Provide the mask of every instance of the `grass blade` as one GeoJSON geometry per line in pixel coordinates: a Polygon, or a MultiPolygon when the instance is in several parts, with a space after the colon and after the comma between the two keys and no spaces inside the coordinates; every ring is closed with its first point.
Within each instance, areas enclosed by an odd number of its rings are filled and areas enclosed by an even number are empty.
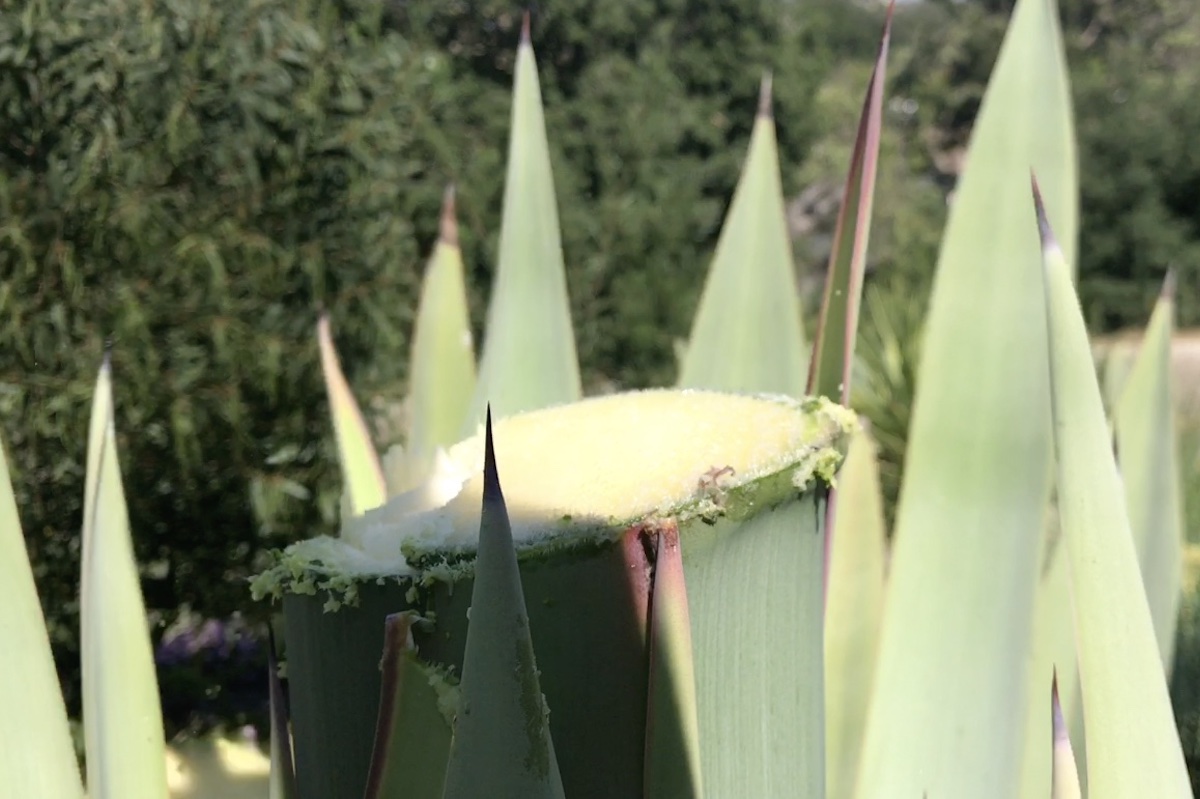
{"type": "Polygon", "coordinates": [[[1182,591],[1184,530],[1179,458],[1171,382],[1171,343],[1173,331],[1174,300],[1173,277],[1169,275],[1147,328],[1139,354],[1126,381],[1114,414],[1117,450],[1129,516],[1165,673],[1170,674],[1182,591]]]}
{"type": "Polygon", "coordinates": [[[563,799],[564,793],[549,728],[548,711],[541,691],[512,533],[498,476],[489,410],[487,415],[483,505],[471,608],[464,658],[459,706],[455,719],[443,799],[474,799],[482,794],[499,799],[563,799]]]}
{"type": "Polygon", "coordinates": [[[758,112],[752,133],[747,157],[720,235],[682,361],[679,387],[704,388],[734,392],[769,392],[801,397],[804,390],[804,340],[794,262],[786,223],[774,120],[771,108],[771,81],[769,76],[763,78],[758,112]]]}
{"type": "Polygon", "coordinates": [[[1053,746],[1051,799],[1081,799],[1081,788],[1067,725],[1059,699],[1057,676],[1052,678],[1052,722],[1051,726],[1053,746]]]}
{"type": "Polygon", "coordinates": [[[1115,799],[1134,796],[1191,797],[1192,793],[1175,724],[1149,606],[1144,589],[1120,478],[1116,467],[1086,328],[1064,255],[1055,240],[1035,184],[1034,190],[1043,247],[1050,376],[1060,515],[1070,561],[1088,754],[1088,787],[1090,799],[1115,799]]]}
{"type": "Polygon", "coordinates": [[[827,768],[826,796],[830,799],[851,798],[858,765],[876,661],[879,631],[882,620],[885,584],[886,531],[873,441],[864,430],[853,435],[846,459],[838,474],[837,509],[831,542],[824,631],[825,653],[826,760],[827,768]]]}
{"type": "Polygon", "coordinates": [[[882,106],[894,3],[889,4],[875,64],[864,101],[841,206],[838,215],[826,278],[825,291],[808,377],[807,394],[825,396],[844,405],[849,405],[851,373],[869,237],[882,125],[882,106]]]}
{"type": "Polygon", "coordinates": [[[345,488],[345,504],[351,516],[357,516],[384,503],[386,499],[386,485],[379,458],[372,443],[369,431],[344,375],[332,339],[328,315],[323,313],[318,321],[318,338],[323,372],[337,439],[338,452],[345,488]]]}
{"type": "Polygon", "coordinates": [[[88,794],[91,799],[167,799],[166,754],[157,681],[137,565],[135,561],[115,440],[110,363],[106,356],[97,381],[90,422],[85,495],[81,589],[82,684],[88,794]]]}
{"type": "Polygon", "coordinates": [[[656,537],[656,551],[650,612],[650,681],[648,694],[645,796],[689,798],[703,796],[694,663],[684,570],[677,525],[667,525],[656,537]]]}
{"type": "Polygon", "coordinates": [[[475,359],[468,311],[464,271],[455,216],[454,186],[448,186],[444,195],[439,238],[425,275],[412,343],[410,390],[411,421],[407,443],[413,482],[417,481],[431,468],[437,447],[447,447],[459,439],[475,387],[475,359]]]}
{"type": "Polygon", "coordinates": [[[83,789],[68,724],[68,720],[35,583],[26,550],[4,448],[0,442],[0,585],[4,585],[4,601],[0,608],[0,637],[5,643],[0,652],[0,727],[0,793],[9,796],[81,798],[83,789]]]}
{"type": "Polygon", "coordinates": [[[416,659],[411,629],[416,616],[410,611],[390,615],[386,620],[379,713],[365,799],[438,799],[442,796],[451,735],[450,728],[439,707],[439,696],[431,684],[429,668],[416,659]]]}
{"type": "Polygon", "coordinates": [[[568,298],[558,216],[537,68],[529,33],[529,20],[526,12],[516,61],[510,138],[497,271],[490,305],[477,387],[463,434],[475,435],[487,405],[498,417],[580,399],[581,384],[568,298]]]}
{"type": "Polygon", "coordinates": [[[1024,176],[1031,164],[1047,176],[1049,201],[1063,220],[1067,241],[1075,241],[1077,191],[1069,90],[1058,23],[1050,0],[1018,0],[974,126],[963,174],[950,211],[927,316],[889,576],[887,603],[857,795],[860,799],[891,799],[898,796],[969,796],[973,799],[1008,799],[1017,794],[1027,710],[1027,661],[1044,514],[1051,482],[1046,345],[1038,249],[1024,176]]]}

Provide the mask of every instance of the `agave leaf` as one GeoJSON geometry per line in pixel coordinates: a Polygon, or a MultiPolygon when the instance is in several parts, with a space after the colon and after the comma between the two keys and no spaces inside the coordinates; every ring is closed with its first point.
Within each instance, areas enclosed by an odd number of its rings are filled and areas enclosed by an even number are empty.
{"type": "Polygon", "coordinates": [[[1037,568],[1050,481],[1048,395],[1039,254],[1024,176],[1032,163],[1047,180],[1047,199],[1063,223],[1067,243],[1076,236],[1077,195],[1070,101],[1061,38],[1050,0],[1018,0],[973,131],[965,170],[955,194],[939,258],[926,324],[889,574],[888,596],[857,792],[859,799],[928,795],[1007,799],[1017,794],[1026,713],[1027,669],[1037,568]]]}
{"type": "Polygon", "coordinates": [[[1183,519],[1178,446],[1171,392],[1170,356],[1174,309],[1173,277],[1169,276],[1146,330],[1143,343],[1116,408],[1115,419],[1117,451],[1129,516],[1165,673],[1170,674],[1182,588],[1183,519]]]}
{"type": "Polygon", "coordinates": [[[516,61],[510,137],[497,271],[490,304],[478,382],[463,434],[474,435],[487,405],[498,417],[580,399],[582,392],[568,298],[557,208],[536,63],[529,33],[529,20],[526,12],[516,61]]]}
{"type": "Polygon", "coordinates": [[[26,550],[3,444],[0,442],[0,585],[4,585],[4,602],[0,606],[0,637],[6,642],[0,650],[0,715],[0,793],[10,796],[81,798],[83,790],[67,717],[44,620],[26,550]]]}
{"type": "Polygon", "coordinates": [[[1054,439],[1057,458],[1059,508],[1070,564],[1088,751],[1088,789],[1090,799],[1114,799],[1135,796],[1192,797],[1192,792],[1176,727],[1123,492],[1110,442],[1109,432],[1083,317],[1064,255],[1055,240],[1035,184],[1038,223],[1042,236],[1054,439]]]}
{"type": "Polygon", "coordinates": [[[409,611],[390,615],[385,624],[380,704],[371,763],[365,795],[365,799],[440,799],[444,788],[445,770],[450,744],[450,728],[439,706],[439,696],[432,686],[430,668],[416,660],[411,630],[417,615],[409,611]]]}
{"type": "MultiPolygon", "coordinates": [[[[802,400],[689,390],[652,390],[614,394],[498,420],[494,428],[504,456],[506,506],[520,555],[520,576],[552,727],[553,741],[565,789],[573,799],[604,799],[645,795],[651,614],[657,534],[675,523],[680,532],[696,684],[704,789],[708,795],[773,798],[820,794],[823,782],[821,653],[821,535],[823,497],[856,421],[850,412],[819,397],[802,400]]],[[[413,631],[422,660],[441,672],[472,674],[464,645],[486,619],[471,586],[477,564],[467,558],[479,540],[484,489],[484,434],[452,446],[447,456],[473,477],[432,517],[405,512],[407,496],[365,516],[361,550],[353,534],[296,543],[283,553],[277,566],[255,581],[259,592],[283,593],[301,795],[315,799],[362,799],[380,696],[379,660],[385,616],[410,607],[427,619],[413,631]],[[395,570],[365,557],[367,549],[385,555],[402,546],[413,569],[395,570]],[[425,538],[428,518],[439,518],[436,539],[425,538]],[[320,688],[339,683],[335,696],[320,688]],[[444,558],[459,555],[448,570],[444,558]]]]}
{"type": "Polygon", "coordinates": [[[1020,796],[1026,799],[1045,799],[1053,780],[1053,730],[1045,724],[1044,687],[1047,681],[1053,682],[1072,736],[1081,745],[1084,739],[1069,578],[1069,560],[1059,524],[1057,507],[1048,507],[1035,599],[1033,634],[1030,653],[1029,682],[1020,796]]]}
{"type": "Polygon", "coordinates": [[[804,340],[794,262],[786,222],[771,101],[771,80],[769,75],[763,78],[757,117],[754,124],[747,158],[721,231],[686,348],[683,353],[679,387],[704,388],[736,392],[769,392],[801,397],[804,390],[804,340]]]}
{"type": "Polygon", "coordinates": [[[293,754],[288,712],[281,679],[279,675],[274,633],[272,628],[268,627],[269,638],[268,645],[268,677],[270,724],[270,756],[269,799],[294,799],[297,795],[295,781],[293,754]]]}
{"type": "Polygon", "coordinates": [[[894,3],[889,3],[876,61],[864,102],[836,227],[829,261],[823,302],[808,376],[807,394],[822,395],[848,406],[857,327],[868,245],[882,124],[882,104],[894,3]]]}
{"type": "Polygon", "coordinates": [[[651,797],[699,797],[703,795],[694,665],[685,577],[677,525],[668,525],[656,535],[656,550],[650,616],[650,681],[648,694],[645,795],[651,797]]]}
{"type": "Polygon", "coordinates": [[[333,343],[328,315],[322,314],[318,323],[318,338],[323,372],[337,439],[338,454],[344,481],[347,511],[352,517],[383,504],[386,499],[386,485],[379,458],[372,443],[367,426],[345,378],[333,343]]]}
{"type": "Polygon", "coordinates": [[[847,799],[852,796],[875,667],[884,600],[886,534],[874,443],[864,430],[853,435],[846,459],[838,474],[837,507],[831,541],[825,615],[825,680],[827,799],[847,799]]]}
{"type": "Polygon", "coordinates": [[[459,706],[455,719],[446,776],[444,799],[473,799],[482,793],[500,799],[563,799],[564,793],[549,728],[548,712],[540,685],[511,528],[498,475],[489,409],[486,420],[483,505],[470,617],[465,648],[459,706]]]}
{"type": "Polygon", "coordinates": [[[712,797],[760,797],[766,799],[821,796],[825,783],[823,670],[822,641],[822,507],[810,500],[785,504],[763,512],[735,525],[719,522],[710,529],[689,531],[683,542],[695,658],[704,790],[712,797]]]}
{"type": "Polygon", "coordinates": [[[415,483],[429,470],[438,447],[447,447],[459,439],[475,386],[475,361],[468,311],[464,273],[455,215],[454,186],[448,186],[444,195],[439,238],[425,275],[412,344],[410,391],[411,420],[407,443],[412,473],[407,476],[415,483]]]}
{"type": "Polygon", "coordinates": [[[81,587],[82,686],[88,793],[90,799],[167,799],[164,735],[156,675],[137,565],[134,556],[116,446],[114,427],[110,365],[107,356],[100,370],[92,406],[86,474],[81,587]]]}
{"type": "Polygon", "coordinates": [[[1081,799],[1081,788],[1067,725],[1059,699],[1058,685],[1056,675],[1052,680],[1052,722],[1051,726],[1053,746],[1051,799],[1081,799]]]}

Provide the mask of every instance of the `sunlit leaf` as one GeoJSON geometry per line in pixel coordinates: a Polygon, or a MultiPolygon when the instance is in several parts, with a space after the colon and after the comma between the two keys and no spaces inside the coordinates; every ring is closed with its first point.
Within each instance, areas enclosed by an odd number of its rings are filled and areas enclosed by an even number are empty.
{"type": "Polygon", "coordinates": [[[886,534],[874,444],[865,430],[852,437],[847,457],[838,474],[837,507],[833,522],[824,623],[827,791],[827,799],[846,799],[852,796],[875,669],[879,632],[882,621],[885,585],[886,534]]]}
{"type": "Polygon", "coordinates": [[[1062,222],[1065,240],[1073,254],[1078,205],[1070,95],[1056,11],[1050,0],[1018,0],[972,131],[964,172],[955,188],[927,315],[888,580],[887,604],[856,796],[863,799],[915,796],[1008,799],[1017,795],[1027,708],[1027,677],[1036,581],[1050,482],[1049,408],[1039,251],[1026,178],[1031,165],[1045,178],[1048,202],[1062,222]]]}
{"type": "Polygon", "coordinates": [[[0,583],[4,597],[0,609],[0,674],[5,675],[0,682],[0,795],[16,797],[61,797],[65,799],[82,796],[82,785],[46,627],[24,541],[4,448],[0,443],[0,583]]]}
{"type": "Polygon", "coordinates": [[[1182,590],[1184,534],[1180,468],[1171,381],[1171,348],[1174,308],[1173,278],[1168,278],[1145,333],[1142,346],[1122,391],[1115,412],[1117,455],[1124,486],[1127,507],[1162,660],[1169,675],[1171,669],[1182,590]]]}
{"type": "Polygon", "coordinates": [[[339,461],[341,468],[349,515],[356,516],[383,504],[386,498],[386,487],[383,472],[367,426],[342,371],[332,339],[328,315],[322,314],[318,323],[318,338],[323,372],[337,439],[339,461]]]}
{"type": "Polygon", "coordinates": [[[88,792],[90,799],[167,799],[167,787],[162,716],[150,637],[130,531],[115,438],[110,365],[106,357],[96,385],[89,431],[83,534],[83,564],[81,586],[82,689],[88,792]]]}
{"type": "Polygon", "coordinates": [[[1144,589],[1121,481],[1116,466],[1085,324],[1063,252],[1057,244],[1035,186],[1044,261],[1046,315],[1049,333],[1049,363],[1060,516],[1069,558],[1086,736],[1089,799],[1124,799],[1135,796],[1192,797],[1192,793],[1174,718],[1149,604],[1144,589]]]}
{"type": "Polygon", "coordinates": [[[795,268],[786,222],[774,120],[771,108],[771,81],[769,76],[763,78],[758,113],[752,131],[748,154],[719,238],[689,338],[683,353],[679,386],[686,388],[705,388],[737,392],[772,392],[801,397],[804,390],[806,347],[804,341],[795,268]]]}
{"type": "Polygon", "coordinates": [[[556,200],[536,62],[530,39],[527,13],[516,58],[510,137],[497,268],[488,314],[476,392],[463,432],[474,436],[487,405],[498,417],[575,400],[582,394],[568,298],[556,200]]]}
{"type": "Polygon", "coordinates": [[[437,447],[447,447],[459,439],[475,387],[475,359],[468,311],[464,271],[455,216],[455,193],[452,185],[446,189],[442,210],[439,238],[425,274],[413,337],[409,394],[411,415],[406,447],[410,464],[409,479],[419,479],[431,467],[437,447]]]}

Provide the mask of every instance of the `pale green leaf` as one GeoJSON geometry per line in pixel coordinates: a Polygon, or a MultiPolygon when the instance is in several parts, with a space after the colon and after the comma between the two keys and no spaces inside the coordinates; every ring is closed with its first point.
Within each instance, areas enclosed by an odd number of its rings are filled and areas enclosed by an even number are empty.
{"type": "Polygon", "coordinates": [[[1124,494],[1116,466],[1085,324],[1065,258],[1054,240],[1039,199],[1039,223],[1043,237],[1046,315],[1049,333],[1049,363],[1060,516],[1069,558],[1086,738],[1089,799],[1127,799],[1131,797],[1192,797],[1192,792],[1175,723],[1151,613],[1143,584],[1124,494]]]}
{"type": "Polygon", "coordinates": [[[497,269],[490,302],[476,393],[462,433],[467,436],[476,434],[486,406],[498,417],[580,399],[582,392],[568,297],[558,215],[537,68],[526,21],[516,59],[510,137],[497,269]]]}
{"type": "Polygon", "coordinates": [[[889,574],[887,603],[857,792],[859,799],[929,796],[1010,799],[1018,793],[1026,713],[1027,676],[1037,569],[1049,485],[1049,408],[1039,250],[1028,195],[1027,172],[1033,165],[1047,182],[1047,196],[1073,249],[1077,220],[1075,153],[1065,60],[1054,4],[1048,0],[1018,0],[972,132],[963,174],[954,193],[927,316],[889,574]]]}
{"type": "Polygon", "coordinates": [[[82,796],[82,784],[44,619],[24,541],[4,448],[0,443],[0,579],[4,600],[0,607],[0,673],[5,676],[0,682],[0,795],[16,797],[40,797],[69,799],[82,796]]]}
{"type": "Polygon", "coordinates": [[[808,493],[739,522],[726,518],[685,531],[682,541],[695,662],[703,784],[706,795],[715,799],[789,799],[821,796],[825,784],[822,638],[823,513],[813,494],[808,493]]]}
{"type": "Polygon", "coordinates": [[[500,799],[563,799],[564,792],[550,732],[549,715],[541,689],[512,532],[499,479],[489,412],[486,418],[486,441],[482,514],[460,687],[460,700],[453,726],[443,799],[475,799],[483,795],[500,799]]]}
{"type": "Polygon", "coordinates": [[[475,359],[468,310],[464,272],[455,216],[454,189],[447,187],[443,203],[439,238],[425,274],[412,344],[409,396],[411,413],[407,446],[410,465],[409,480],[418,481],[431,468],[437,447],[447,447],[459,439],[475,387],[475,359]]]}
{"type": "Polygon", "coordinates": [[[386,485],[379,458],[372,443],[369,430],[342,370],[332,339],[328,315],[322,314],[318,323],[318,339],[323,373],[337,440],[338,452],[344,487],[344,506],[349,516],[357,516],[383,504],[386,499],[386,485]]]}
{"type": "Polygon", "coordinates": [[[110,364],[106,358],[96,384],[89,433],[82,542],[83,560],[81,583],[82,690],[88,793],[90,799],[167,799],[166,754],[156,673],[123,490],[115,438],[110,364]]]}
{"type": "Polygon", "coordinates": [[[770,99],[770,77],[763,79],[758,113],[753,128],[747,157],[721,232],[683,357],[679,385],[684,388],[704,388],[736,392],[766,392],[800,396],[804,393],[807,362],[795,268],[786,221],[779,169],[777,143],[770,99]]]}
{"type": "Polygon", "coordinates": [[[1118,460],[1123,481],[1128,512],[1162,659],[1167,675],[1171,670],[1182,590],[1184,533],[1180,470],[1171,381],[1171,343],[1173,331],[1174,296],[1168,285],[1157,303],[1144,336],[1142,346],[1120,396],[1114,416],[1118,460]]]}
{"type": "Polygon", "coordinates": [[[849,799],[853,792],[876,661],[879,632],[882,620],[885,585],[886,532],[874,443],[864,430],[854,436],[837,479],[837,500],[830,543],[824,638],[827,788],[827,799],[849,799]]]}

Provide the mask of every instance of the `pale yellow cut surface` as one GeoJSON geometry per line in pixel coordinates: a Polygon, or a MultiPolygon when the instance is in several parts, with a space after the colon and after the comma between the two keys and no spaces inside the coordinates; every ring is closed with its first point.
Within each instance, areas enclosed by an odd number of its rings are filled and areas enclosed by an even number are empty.
{"type": "MultiPolygon", "coordinates": [[[[806,486],[813,475],[836,467],[849,430],[858,423],[851,412],[825,400],[739,395],[697,390],[662,389],[615,394],[503,418],[493,426],[497,464],[515,541],[529,543],[553,536],[556,541],[624,527],[648,517],[671,514],[767,476],[789,471],[798,486],[806,486]]],[[[430,481],[345,524],[341,539],[317,538],[290,547],[287,559],[318,559],[344,573],[397,574],[408,570],[400,547],[473,549],[479,532],[483,479],[484,438],[482,432],[443,453],[430,481]]]]}

